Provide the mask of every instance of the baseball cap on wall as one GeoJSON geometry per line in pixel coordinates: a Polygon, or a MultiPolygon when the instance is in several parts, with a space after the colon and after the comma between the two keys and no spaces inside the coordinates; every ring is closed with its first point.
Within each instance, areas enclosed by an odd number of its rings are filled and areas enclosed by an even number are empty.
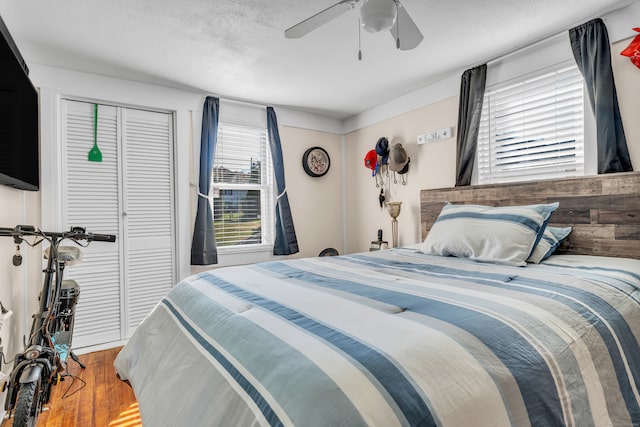
{"type": "Polygon", "coordinates": [[[366,167],[374,171],[375,171],[377,162],[377,155],[375,150],[369,150],[366,154],[364,158],[364,163],[365,167],[366,167]]]}
{"type": "Polygon", "coordinates": [[[376,144],[375,150],[377,155],[381,157],[380,161],[380,165],[384,165],[388,163],[389,151],[389,143],[387,137],[380,137],[376,144]]]}

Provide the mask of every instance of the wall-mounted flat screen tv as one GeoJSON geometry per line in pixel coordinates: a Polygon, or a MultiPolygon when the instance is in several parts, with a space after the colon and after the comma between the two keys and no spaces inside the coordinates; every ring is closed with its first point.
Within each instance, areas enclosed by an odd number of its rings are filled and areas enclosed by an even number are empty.
{"type": "Polygon", "coordinates": [[[38,95],[28,76],[28,68],[4,22],[0,16],[0,183],[19,189],[35,191],[39,190],[39,132],[38,95]]]}

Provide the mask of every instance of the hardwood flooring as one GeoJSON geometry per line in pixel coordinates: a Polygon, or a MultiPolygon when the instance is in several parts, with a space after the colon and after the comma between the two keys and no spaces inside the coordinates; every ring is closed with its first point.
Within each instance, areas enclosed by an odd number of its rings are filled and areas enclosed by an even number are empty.
{"type": "MultiPolygon", "coordinates": [[[[70,361],[70,372],[87,383],[81,388],[82,382],[77,379],[73,381],[69,378],[54,387],[48,411],[43,412],[38,419],[38,427],[133,427],[142,426],[136,400],[132,390],[128,385],[117,378],[113,365],[114,360],[120,348],[86,354],[78,357],[86,365],[86,369],[81,369],[75,362],[70,361]]],[[[0,427],[11,427],[11,420],[4,420],[0,427]]]]}

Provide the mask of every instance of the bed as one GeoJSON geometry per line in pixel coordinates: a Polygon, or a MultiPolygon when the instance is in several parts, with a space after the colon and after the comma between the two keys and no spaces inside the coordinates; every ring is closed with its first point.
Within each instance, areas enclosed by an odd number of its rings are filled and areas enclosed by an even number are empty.
{"type": "Polygon", "coordinates": [[[186,278],[173,288],[142,323],[114,362],[118,376],[133,386],[145,427],[182,425],[215,426],[511,426],[640,426],[640,274],[638,222],[640,175],[633,173],[538,184],[537,190],[521,185],[421,191],[423,238],[436,228],[445,202],[502,206],[560,202],[544,226],[573,227],[570,235],[547,259],[522,266],[423,253],[425,243],[384,251],[282,261],[216,269],[186,278]]]}

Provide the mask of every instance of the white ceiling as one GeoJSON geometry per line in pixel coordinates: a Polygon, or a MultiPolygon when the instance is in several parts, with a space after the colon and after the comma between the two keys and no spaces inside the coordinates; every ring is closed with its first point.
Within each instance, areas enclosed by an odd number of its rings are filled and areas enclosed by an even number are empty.
{"type": "Polygon", "coordinates": [[[218,96],[310,111],[337,118],[346,118],[432,83],[445,75],[474,66],[535,41],[555,34],[587,20],[631,3],[636,0],[402,0],[403,4],[426,38],[415,50],[397,51],[392,37],[388,32],[377,34],[362,32],[363,61],[357,61],[359,6],[300,39],[285,39],[283,30],[333,4],[338,0],[299,1],[294,0],[0,0],[0,13],[27,62],[43,64],[197,91],[218,96]]]}

